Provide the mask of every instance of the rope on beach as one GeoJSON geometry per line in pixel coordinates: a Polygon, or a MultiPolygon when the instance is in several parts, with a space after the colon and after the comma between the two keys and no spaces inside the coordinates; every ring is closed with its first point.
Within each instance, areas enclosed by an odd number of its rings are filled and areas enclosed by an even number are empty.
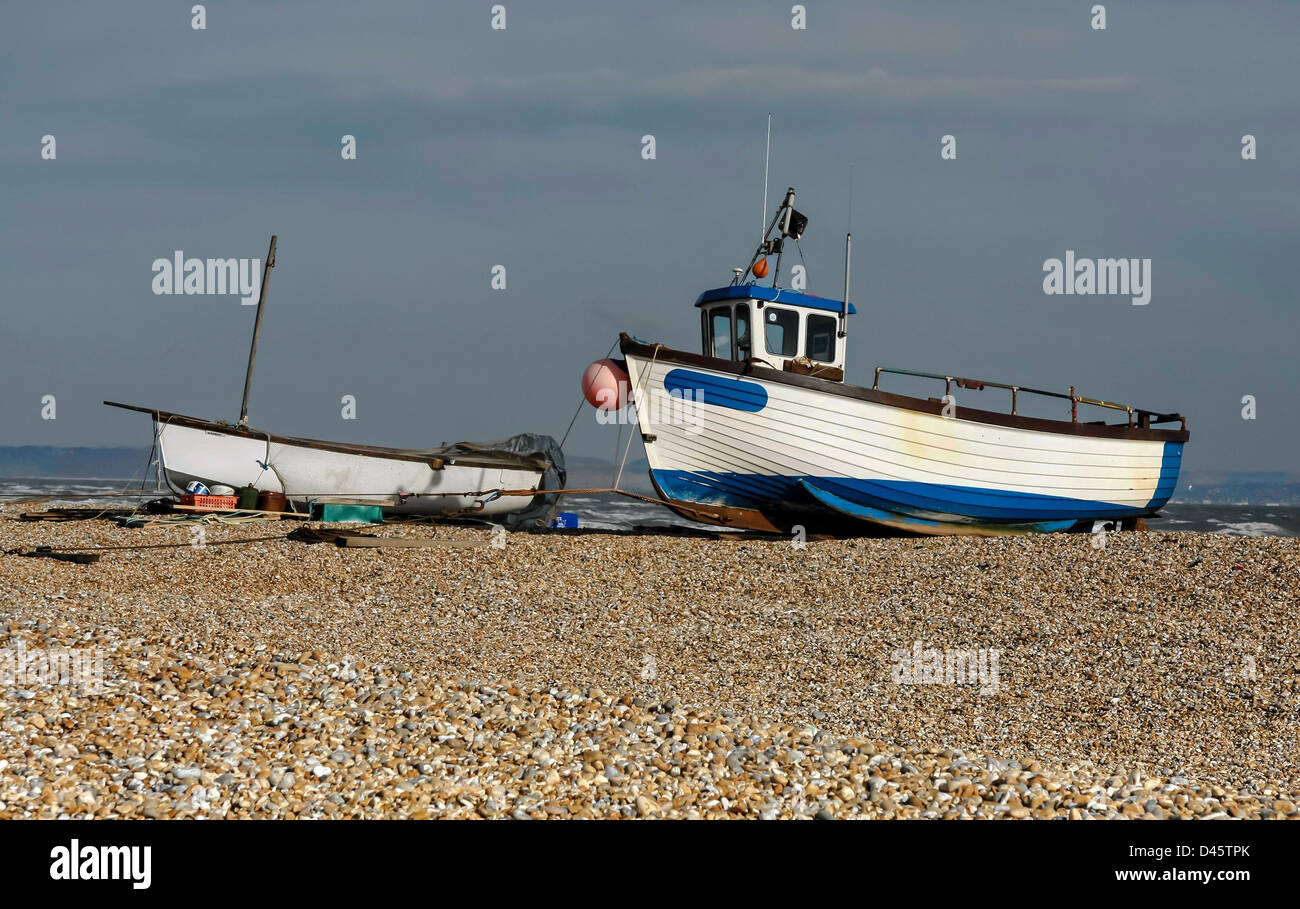
{"type": "Polygon", "coordinates": [[[280,520],[278,516],[242,513],[225,514],[221,513],[197,513],[190,515],[134,515],[125,519],[131,527],[159,524],[170,526],[192,526],[198,524],[213,524],[235,526],[257,523],[267,523],[280,520]]]}
{"type": "MultiPolygon", "coordinates": [[[[376,499],[460,497],[505,496],[521,496],[614,493],[625,493],[620,488],[612,487],[550,490],[538,487],[520,489],[492,489],[472,491],[438,492],[347,492],[328,491],[311,493],[294,493],[295,498],[372,498],[376,499]]],[[[106,494],[90,493],[36,497],[31,501],[68,501],[115,496],[134,496],[151,495],[155,493],[104,493],[106,494]]],[[[24,504],[23,500],[8,504],[24,504]]],[[[650,500],[662,504],[661,500],[650,500]]],[[[229,509],[236,512],[242,509],[229,509]]]]}
{"type": "MultiPolygon", "coordinates": [[[[121,546],[81,546],[59,547],[41,546],[36,548],[44,552],[90,552],[115,551],[130,551],[183,548],[205,548],[227,545],[233,545],[281,540],[287,539],[284,535],[270,536],[206,542],[200,547],[191,542],[125,545],[121,546]]],[[[28,555],[33,551],[17,548],[2,550],[5,555],[28,555]]]]}
{"type": "MultiPolygon", "coordinates": [[[[46,551],[58,552],[128,551],[193,547],[193,542],[142,544],[119,546],[81,547],[38,547],[46,551]]],[[[618,488],[582,488],[547,491],[549,495],[591,495],[612,493],[650,504],[668,506],[662,499],[618,488]]],[[[190,519],[172,522],[164,520],[159,523],[174,523],[176,527],[204,523],[234,524],[253,523],[236,517],[212,513],[196,521],[190,519]]],[[[283,540],[286,536],[271,536],[207,542],[204,546],[215,546],[283,540]]],[[[697,509],[675,502],[672,507],[679,511],[696,515],[708,521],[716,517],[709,510],[697,509]]],[[[536,495],[538,490],[498,490],[496,494],[504,496],[536,495]]],[[[16,555],[28,554],[27,549],[17,548],[0,550],[3,554],[16,555]]],[[[448,517],[432,515],[428,518],[448,517]]]]}

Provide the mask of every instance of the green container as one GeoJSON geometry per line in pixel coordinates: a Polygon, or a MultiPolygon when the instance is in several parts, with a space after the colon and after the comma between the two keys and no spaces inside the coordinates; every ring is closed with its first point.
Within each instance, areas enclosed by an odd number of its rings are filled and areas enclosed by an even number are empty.
{"type": "Polygon", "coordinates": [[[312,503],[312,520],[333,523],[383,523],[382,506],[318,503],[312,503]]]}
{"type": "Polygon", "coordinates": [[[238,508],[242,510],[257,510],[258,504],[259,491],[255,488],[250,486],[244,486],[237,489],[238,501],[238,508]]]}

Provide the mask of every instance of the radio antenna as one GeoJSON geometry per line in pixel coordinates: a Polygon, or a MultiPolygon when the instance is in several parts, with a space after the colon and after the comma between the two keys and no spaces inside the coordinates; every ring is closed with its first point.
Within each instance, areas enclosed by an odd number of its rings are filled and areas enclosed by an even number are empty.
{"type": "Polygon", "coordinates": [[[844,274],[844,287],[840,323],[839,336],[842,340],[847,337],[847,329],[850,301],[851,240],[852,230],[853,196],[853,165],[850,163],[849,174],[848,211],[848,228],[846,234],[844,274]]]}
{"type": "Polygon", "coordinates": [[[852,229],[853,205],[853,182],[854,164],[851,163],[849,168],[848,191],[848,219],[847,232],[851,233],[852,229]]]}
{"type": "Polygon", "coordinates": [[[767,116],[767,134],[765,160],[763,206],[761,214],[760,229],[761,227],[760,244],[766,240],[766,226],[768,199],[768,184],[770,157],[770,145],[772,116],[770,111],[767,116]]]}

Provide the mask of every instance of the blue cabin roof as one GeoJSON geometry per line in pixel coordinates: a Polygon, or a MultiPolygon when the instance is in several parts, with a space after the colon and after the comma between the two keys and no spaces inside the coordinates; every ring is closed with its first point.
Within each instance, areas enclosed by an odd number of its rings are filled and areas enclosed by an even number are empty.
{"type": "MultiPolygon", "coordinates": [[[[842,301],[805,294],[786,289],[780,289],[755,285],[734,285],[703,291],[694,305],[700,306],[708,303],[732,299],[755,299],[833,312],[841,312],[843,305],[842,301]]],[[[856,307],[850,302],[849,307],[849,314],[856,314],[856,307]]]]}

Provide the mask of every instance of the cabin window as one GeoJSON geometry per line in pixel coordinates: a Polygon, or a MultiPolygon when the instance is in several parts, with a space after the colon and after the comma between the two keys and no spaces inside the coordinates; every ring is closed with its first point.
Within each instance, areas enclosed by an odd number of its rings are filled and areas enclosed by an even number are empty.
{"type": "Polygon", "coordinates": [[[729,306],[713,308],[710,312],[710,333],[712,341],[712,356],[723,359],[732,359],[731,311],[729,306]]]}
{"type": "Polygon", "coordinates": [[[744,303],[736,305],[735,318],[736,350],[736,359],[743,362],[753,356],[750,323],[750,312],[749,305],[744,303]]]}
{"type": "Polygon", "coordinates": [[[768,307],[764,318],[766,346],[769,354],[786,357],[794,357],[798,355],[798,340],[799,316],[797,312],[790,310],[768,307]]]}
{"type": "Polygon", "coordinates": [[[807,321],[807,336],[805,348],[805,354],[809,359],[825,362],[834,362],[836,358],[836,346],[837,320],[832,317],[817,315],[809,315],[807,321]]]}

